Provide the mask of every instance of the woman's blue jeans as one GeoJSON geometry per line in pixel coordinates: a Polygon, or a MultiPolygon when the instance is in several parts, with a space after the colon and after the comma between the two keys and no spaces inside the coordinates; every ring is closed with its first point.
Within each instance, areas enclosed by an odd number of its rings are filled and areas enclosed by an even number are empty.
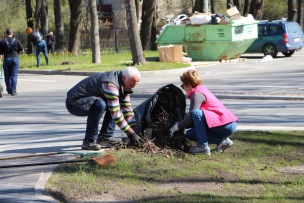
{"type": "Polygon", "coordinates": [[[46,63],[47,66],[48,64],[48,60],[49,62],[48,55],[47,46],[45,41],[43,40],[42,40],[37,44],[36,48],[36,52],[37,66],[38,68],[40,65],[40,52],[44,52],[43,53],[45,57],[46,63]]]}
{"type": "Polygon", "coordinates": [[[72,114],[78,116],[87,116],[87,123],[86,128],[85,139],[91,139],[96,140],[100,136],[105,136],[109,137],[113,136],[116,124],[115,123],[111,116],[110,112],[104,100],[96,100],[88,111],[78,108],[72,105],[66,99],[66,106],[68,111],[72,114]],[[104,115],[104,117],[101,129],[98,136],[99,123],[103,115],[104,115]]]}
{"type": "Polygon", "coordinates": [[[189,129],[186,133],[186,137],[191,140],[196,141],[197,145],[198,146],[202,146],[207,147],[208,143],[213,144],[219,144],[225,139],[229,136],[236,131],[237,123],[237,122],[228,123],[228,124],[221,126],[210,128],[208,128],[208,126],[206,122],[206,119],[202,110],[200,109],[196,109],[191,112],[192,119],[194,124],[194,127],[189,129]]]}

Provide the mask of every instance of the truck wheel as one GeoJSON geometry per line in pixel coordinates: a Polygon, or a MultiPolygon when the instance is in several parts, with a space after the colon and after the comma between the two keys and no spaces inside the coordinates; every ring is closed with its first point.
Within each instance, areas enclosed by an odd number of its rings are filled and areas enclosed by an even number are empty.
{"type": "Polygon", "coordinates": [[[266,57],[266,55],[270,55],[274,58],[277,56],[278,52],[276,47],[272,44],[265,44],[263,48],[263,53],[266,57]]]}
{"type": "Polygon", "coordinates": [[[289,57],[294,54],[295,50],[291,50],[293,51],[282,52],[283,55],[287,57],[289,57]]]}

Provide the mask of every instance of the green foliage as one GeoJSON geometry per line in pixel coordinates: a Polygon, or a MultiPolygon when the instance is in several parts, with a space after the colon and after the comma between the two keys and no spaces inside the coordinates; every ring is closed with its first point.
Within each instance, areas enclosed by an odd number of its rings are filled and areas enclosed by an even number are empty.
{"type": "Polygon", "coordinates": [[[8,27],[12,29],[16,32],[24,32],[26,26],[25,9],[25,5],[24,0],[13,0],[15,1],[7,0],[1,0],[0,3],[0,20],[1,18],[0,25],[0,29],[1,27],[0,33],[5,31],[8,27]]]}
{"type": "MultiPolygon", "coordinates": [[[[0,29],[1,27],[0,33],[5,31],[8,28],[12,28],[16,32],[24,33],[24,30],[27,24],[26,22],[25,1],[23,0],[0,0],[0,19],[1,17],[0,25],[0,29]]],[[[287,16],[287,0],[276,0],[274,1],[263,1],[265,2],[263,15],[263,19],[272,20],[280,19],[287,16]]],[[[61,2],[62,8],[64,29],[69,31],[69,26],[70,14],[68,0],[62,0],[61,2]]],[[[48,30],[54,32],[55,30],[54,9],[53,11],[54,0],[48,0],[48,30]]],[[[182,6],[175,8],[171,1],[167,1],[168,11],[169,10],[174,8],[176,9],[179,8],[181,13],[188,13],[187,11],[191,11],[191,6],[192,4],[187,1],[181,3],[182,6]]],[[[215,0],[215,7],[216,13],[226,14],[226,8],[227,0],[215,0]]],[[[35,9],[35,1],[32,1],[33,9],[35,9]]],[[[209,0],[209,10],[211,5],[209,0]]],[[[176,13],[176,15],[180,14],[180,13],[176,13]]],[[[89,24],[86,21],[85,24],[89,24]]],[[[83,6],[86,7],[85,3],[83,6]]]]}
{"type": "MultiPolygon", "coordinates": [[[[107,54],[107,53],[102,54],[101,59],[101,64],[96,64],[92,63],[92,56],[90,50],[84,51],[78,56],[73,56],[71,53],[61,52],[53,54],[49,54],[49,65],[45,66],[44,60],[44,56],[41,54],[41,65],[38,69],[36,66],[36,57],[33,55],[25,55],[27,54],[20,55],[20,70],[50,70],[57,71],[55,70],[66,71],[104,71],[119,70],[123,69],[128,66],[132,65],[132,57],[130,52],[123,52],[107,54]]],[[[171,63],[159,62],[158,53],[157,51],[146,51],[145,55],[147,62],[147,64],[137,67],[142,71],[163,70],[188,67],[191,65],[190,64],[178,63],[171,63]]]]}
{"type": "Polygon", "coordinates": [[[276,0],[275,3],[272,1],[265,1],[264,9],[263,14],[263,19],[266,20],[272,21],[273,20],[280,20],[283,18],[287,18],[288,14],[287,6],[287,1],[285,0],[276,0]]]}
{"type": "MultiPolygon", "coordinates": [[[[264,1],[263,20],[271,20],[269,21],[275,20],[279,20],[283,18],[287,17],[287,1],[285,0],[273,0],[271,1],[264,1]]],[[[221,13],[226,15],[227,6],[227,0],[215,0],[215,9],[216,13],[221,13]]],[[[211,10],[210,5],[210,0],[209,3],[209,7],[211,10]]],[[[243,5],[244,5],[244,1],[241,1],[243,5]]]]}

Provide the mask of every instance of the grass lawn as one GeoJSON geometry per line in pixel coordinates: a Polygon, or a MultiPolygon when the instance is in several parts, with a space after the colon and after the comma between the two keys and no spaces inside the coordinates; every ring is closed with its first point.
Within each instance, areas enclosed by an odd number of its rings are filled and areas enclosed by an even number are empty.
{"type": "Polygon", "coordinates": [[[210,202],[224,202],[263,202],[267,203],[304,202],[304,173],[289,173],[277,172],[278,168],[289,166],[304,166],[304,133],[299,131],[272,131],[268,132],[258,131],[239,131],[230,138],[234,141],[234,145],[223,153],[213,153],[209,156],[203,155],[180,154],[176,156],[166,156],[162,154],[152,155],[132,149],[120,149],[107,152],[117,157],[117,162],[103,167],[93,162],[60,165],[53,174],[45,188],[48,193],[64,202],[109,202],[113,201],[120,202],[210,202]]]}
{"type": "MultiPolygon", "coordinates": [[[[24,54],[20,55],[20,70],[50,70],[73,71],[98,71],[102,72],[106,71],[119,70],[123,69],[128,66],[132,65],[132,56],[130,52],[122,52],[110,54],[105,53],[101,55],[101,64],[96,64],[92,63],[92,56],[90,51],[86,52],[83,52],[77,56],[73,56],[72,54],[68,53],[63,53],[49,54],[49,65],[44,65],[46,64],[45,59],[42,53],[40,57],[41,62],[41,66],[36,68],[36,57],[33,55],[28,55],[24,54]]],[[[147,62],[146,64],[138,67],[140,71],[145,71],[162,70],[189,67],[191,64],[177,62],[175,63],[163,62],[159,62],[159,56],[157,51],[147,51],[144,53],[147,62]]]]}

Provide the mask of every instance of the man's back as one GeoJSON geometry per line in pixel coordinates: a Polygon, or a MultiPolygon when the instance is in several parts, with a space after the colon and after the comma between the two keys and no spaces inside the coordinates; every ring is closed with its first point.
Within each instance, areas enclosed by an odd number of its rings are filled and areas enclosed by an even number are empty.
{"type": "Polygon", "coordinates": [[[19,53],[22,51],[23,51],[23,47],[20,41],[17,39],[13,37],[5,37],[0,43],[0,54],[3,54],[4,56],[4,58],[17,58],[19,53]]]}

